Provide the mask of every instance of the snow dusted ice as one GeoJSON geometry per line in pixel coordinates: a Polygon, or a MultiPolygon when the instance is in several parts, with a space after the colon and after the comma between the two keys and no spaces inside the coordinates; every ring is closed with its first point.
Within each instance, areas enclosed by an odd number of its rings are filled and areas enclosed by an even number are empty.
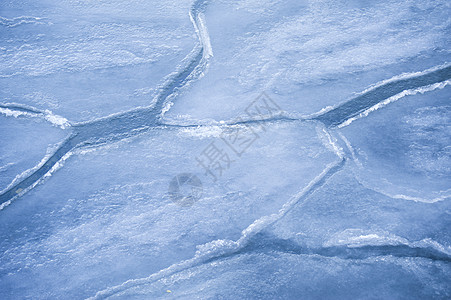
{"type": "Polygon", "coordinates": [[[451,298],[451,208],[450,3],[446,1],[205,1],[116,1],[23,0],[0,2],[0,292],[0,299],[354,299],[447,299],[451,298]]]}

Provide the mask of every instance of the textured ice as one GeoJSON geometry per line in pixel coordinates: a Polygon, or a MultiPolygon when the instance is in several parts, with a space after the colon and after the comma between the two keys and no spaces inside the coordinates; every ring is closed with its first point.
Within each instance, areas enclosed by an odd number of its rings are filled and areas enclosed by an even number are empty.
{"type": "Polygon", "coordinates": [[[186,115],[199,119],[213,119],[217,120],[233,118],[242,113],[248,103],[241,98],[254,98],[262,90],[277,98],[278,102],[289,114],[308,115],[344,101],[373,84],[401,73],[419,71],[448,60],[449,33],[448,6],[447,2],[419,1],[407,1],[400,3],[385,1],[375,3],[367,1],[363,4],[359,1],[265,1],[265,5],[245,2],[215,1],[207,7],[208,24],[214,55],[210,69],[203,80],[195,83],[189,93],[178,99],[178,105],[167,115],[173,118],[186,115]],[[215,109],[220,103],[222,110],[215,109]]]}
{"type": "Polygon", "coordinates": [[[80,297],[90,296],[103,287],[102,282],[120,283],[129,277],[146,275],[193,256],[197,246],[218,239],[238,239],[242,229],[248,226],[256,219],[272,213],[274,206],[281,207],[287,199],[299,189],[299,184],[306,185],[329,163],[336,160],[335,154],[324,146],[316,134],[315,125],[276,124],[238,161],[225,171],[220,183],[214,185],[211,178],[202,174],[195,159],[198,150],[207,145],[214,136],[209,138],[193,137],[198,129],[165,131],[159,130],[145,134],[126,142],[95,149],[83,150],[75,154],[40,188],[32,191],[8,208],[9,214],[13,216],[20,211],[23,203],[27,207],[33,202],[33,209],[28,210],[27,222],[13,221],[14,217],[2,220],[2,234],[10,243],[1,268],[3,272],[14,272],[9,275],[10,280],[23,281],[22,289],[26,288],[30,296],[43,293],[49,284],[55,284],[54,296],[61,297],[67,292],[80,297]],[[194,207],[187,208],[178,206],[166,195],[168,182],[181,170],[198,173],[204,184],[204,194],[194,207]],[[20,258],[27,253],[26,249],[34,249],[50,255],[48,248],[59,257],[55,261],[46,255],[34,258],[35,262],[25,262],[20,258]],[[52,274],[58,265],[63,279],[80,276],[76,273],[83,269],[83,278],[77,279],[76,284],[58,283],[52,274]],[[25,279],[27,272],[17,271],[31,263],[41,281],[28,284],[25,279]],[[31,225],[36,228],[28,237],[12,238],[16,230],[23,230],[31,225]],[[122,275],[111,279],[110,274],[119,268],[122,275]],[[105,257],[109,257],[99,269],[98,265],[105,257]],[[84,284],[84,290],[79,290],[79,284],[84,284]],[[245,160],[246,169],[239,165],[245,160]],[[270,161],[264,165],[260,161],[270,161]]]}
{"type": "MultiPolygon", "coordinates": [[[[23,0],[0,2],[0,251],[0,299],[344,299],[451,299],[451,222],[450,197],[451,193],[450,4],[446,1],[223,1],[122,1],[23,0]],[[197,196],[184,203],[174,198],[174,184],[195,177],[197,196]],[[208,170],[203,168],[214,155],[217,162],[208,170]]],[[[196,189],[182,184],[180,191],[184,196],[196,189]]]]}
{"type": "MultiPolygon", "coordinates": [[[[65,136],[65,132],[40,118],[24,118],[13,114],[9,114],[6,109],[2,111],[5,113],[0,119],[0,129],[2,141],[0,145],[1,152],[0,161],[0,190],[4,190],[15,178],[15,181],[24,177],[28,172],[27,171],[42,161],[51,154],[65,136]],[[2,117],[8,115],[13,117],[8,118],[2,117]]],[[[0,106],[0,113],[2,109],[0,106]]]]}
{"type": "Polygon", "coordinates": [[[162,78],[172,72],[194,45],[196,41],[187,11],[191,5],[191,1],[178,1],[161,3],[157,1],[128,1],[124,3],[116,1],[10,1],[2,3],[1,9],[4,20],[0,25],[1,38],[0,99],[29,105],[43,109],[48,109],[73,121],[85,121],[140,106],[149,105],[149,99],[154,93],[162,78]]]}
{"type": "Polygon", "coordinates": [[[445,200],[450,194],[451,158],[450,154],[451,136],[451,112],[449,104],[450,86],[432,92],[408,96],[401,102],[393,103],[389,106],[353,123],[341,130],[355,149],[355,173],[364,185],[396,198],[417,201],[432,202],[445,200]],[[391,122],[386,122],[388,117],[391,122]]]}
{"type": "Polygon", "coordinates": [[[450,275],[449,270],[444,264],[438,263],[431,264],[429,260],[419,258],[414,260],[391,257],[382,258],[376,257],[361,260],[351,261],[340,258],[272,251],[268,253],[257,251],[239,254],[207,265],[202,265],[150,284],[144,284],[115,294],[111,299],[127,299],[166,298],[189,299],[197,298],[218,299],[343,299],[351,298],[360,299],[374,298],[379,299],[399,299],[426,298],[432,294],[447,294],[450,286],[443,282],[434,284],[434,278],[439,277],[445,278],[450,275]],[[171,291],[169,296],[167,291],[171,291]]]}

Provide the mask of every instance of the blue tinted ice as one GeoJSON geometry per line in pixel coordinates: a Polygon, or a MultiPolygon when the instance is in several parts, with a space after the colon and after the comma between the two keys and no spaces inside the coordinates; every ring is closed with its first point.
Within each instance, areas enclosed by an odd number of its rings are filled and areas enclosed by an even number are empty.
{"type": "Polygon", "coordinates": [[[451,110],[450,4],[446,1],[279,1],[259,0],[231,1],[85,1],[19,0],[0,3],[0,241],[0,299],[451,299],[451,110]]]}

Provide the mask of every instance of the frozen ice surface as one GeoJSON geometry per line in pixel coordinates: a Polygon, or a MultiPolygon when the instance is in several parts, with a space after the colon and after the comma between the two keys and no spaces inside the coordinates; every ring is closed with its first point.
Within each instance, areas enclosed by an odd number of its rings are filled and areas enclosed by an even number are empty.
{"type": "Polygon", "coordinates": [[[44,109],[48,109],[73,121],[85,121],[140,106],[149,105],[149,101],[163,77],[171,73],[185,56],[194,47],[196,41],[188,13],[192,1],[175,1],[162,3],[158,1],[128,1],[124,3],[117,1],[2,1],[1,7],[2,15],[0,26],[1,35],[0,98],[12,102],[25,104],[44,109]]]}
{"type": "Polygon", "coordinates": [[[370,258],[351,262],[345,259],[292,253],[276,252],[268,253],[256,251],[221,259],[217,262],[196,267],[155,283],[142,285],[114,295],[110,299],[144,299],[148,298],[207,299],[364,299],[400,299],[425,298],[436,293],[446,294],[449,288],[446,283],[430,285],[424,283],[433,283],[435,276],[445,278],[450,275],[449,270],[443,263],[431,263],[427,260],[421,258],[414,260],[393,257],[383,258],[370,258]],[[168,295],[168,289],[172,292],[168,295]]]}
{"type": "Polygon", "coordinates": [[[329,106],[335,105],[366,89],[370,85],[402,73],[419,71],[449,61],[449,4],[444,1],[404,1],[395,3],[391,1],[297,1],[251,1],[216,1],[207,6],[208,26],[214,55],[209,71],[202,80],[195,83],[189,93],[179,98],[176,107],[168,114],[168,118],[185,117],[220,120],[233,118],[242,113],[248,103],[242,98],[255,98],[261,90],[277,98],[279,105],[291,115],[309,115],[329,106]],[[221,104],[221,110],[216,109],[221,104]]]}
{"type": "Polygon", "coordinates": [[[27,194],[8,209],[10,218],[2,219],[2,234],[5,238],[4,246],[10,250],[3,257],[1,268],[13,282],[22,282],[19,288],[29,296],[45,293],[49,285],[55,285],[52,291],[54,297],[62,297],[67,293],[79,297],[91,296],[108,282],[118,284],[129,278],[155,272],[181,260],[188,259],[196,253],[196,246],[218,239],[238,239],[242,229],[250,225],[254,220],[273,212],[274,206],[281,207],[287,199],[299,189],[299,185],[307,185],[327,164],[336,160],[335,154],[323,146],[315,131],[315,124],[300,126],[293,124],[280,124],[270,128],[242,158],[231,165],[229,170],[225,171],[220,183],[216,184],[207,176],[203,175],[196,162],[197,151],[209,143],[213,137],[200,139],[196,129],[169,131],[156,130],[126,142],[121,142],[112,146],[75,154],[43,185],[27,194]],[[186,208],[173,203],[166,195],[168,182],[181,170],[198,173],[204,185],[204,195],[194,206],[186,208]],[[37,277],[41,278],[39,282],[29,282],[25,279],[28,275],[26,264],[30,264],[37,277]],[[23,260],[30,248],[45,254],[33,258],[34,262],[23,260]],[[36,228],[26,236],[14,238],[16,231],[26,230],[29,226],[36,228]],[[27,222],[22,221],[15,215],[23,213],[23,209],[27,210],[27,222]],[[59,271],[61,282],[52,275],[57,267],[59,271]],[[66,278],[78,278],[72,283],[65,283],[66,278]],[[120,269],[118,276],[110,277],[120,269]],[[246,168],[240,166],[241,161],[246,164],[246,168]],[[260,161],[270,161],[264,165],[260,161]],[[80,283],[85,288],[80,291],[80,283]]]}
{"type": "Polygon", "coordinates": [[[280,1],[258,0],[230,1],[87,1],[22,0],[0,2],[0,211],[0,299],[334,299],[451,299],[451,122],[450,5],[449,1],[280,1]],[[180,178],[195,178],[201,184],[192,188],[180,178]],[[193,196],[181,202],[176,193],[193,196]]]}

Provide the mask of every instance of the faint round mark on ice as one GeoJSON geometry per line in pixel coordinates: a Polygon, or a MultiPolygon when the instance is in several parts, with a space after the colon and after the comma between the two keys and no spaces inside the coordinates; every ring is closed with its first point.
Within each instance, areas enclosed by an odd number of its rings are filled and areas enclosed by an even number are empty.
{"type": "Polygon", "coordinates": [[[195,202],[201,198],[203,192],[203,188],[201,180],[195,175],[191,173],[180,173],[171,180],[168,191],[170,197],[173,202],[181,206],[187,207],[192,206],[195,202]]]}

